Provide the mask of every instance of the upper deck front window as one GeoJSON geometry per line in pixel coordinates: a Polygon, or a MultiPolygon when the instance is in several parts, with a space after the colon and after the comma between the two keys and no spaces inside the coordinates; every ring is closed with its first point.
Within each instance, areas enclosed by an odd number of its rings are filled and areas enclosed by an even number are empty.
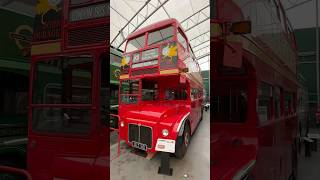
{"type": "Polygon", "coordinates": [[[173,28],[174,27],[170,26],[166,28],[165,28],[152,32],[148,34],[148,46],[150,46],[160,43],[170,40],[174,39],[173,38],[174,33],[173,28]]]}
{"type": "Polygon", "coordinates": [[[142,36],[129,40],[127,44],[126,51],[126,52],[130,52],[138,50],[141,48],[143,48],[145,45],[145,37],[143,34],[142,36]]]}
{"type": "MultiPolygon", "coordinates": [[[[149,32],[148,35],[147,46],[151,46],[168,41],[172,40],[174,35],[174,30],[173,26],[169,26],[155,31],[149,32]]],[[[142,35],[133,39],[130,39],[127,44],[126,51],[127,52],[137,51],[138,50],[145,47],[146,45],[146,38],[145,34],[142,35]]]]}

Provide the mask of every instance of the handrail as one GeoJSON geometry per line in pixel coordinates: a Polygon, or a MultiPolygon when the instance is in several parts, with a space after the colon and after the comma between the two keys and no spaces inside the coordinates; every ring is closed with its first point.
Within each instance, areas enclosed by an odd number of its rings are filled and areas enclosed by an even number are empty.
{"type": "Polygon", "coordinates": [[[20,169],[12,167],[6,166],[0,166],[0,172],[9,173],[13,173],[19,175],[17,174],[23,175],[28,178],[26,179],[28,180],[32,180],[32,178],[30,174],[25,170],[24,169],[20,169]]]}

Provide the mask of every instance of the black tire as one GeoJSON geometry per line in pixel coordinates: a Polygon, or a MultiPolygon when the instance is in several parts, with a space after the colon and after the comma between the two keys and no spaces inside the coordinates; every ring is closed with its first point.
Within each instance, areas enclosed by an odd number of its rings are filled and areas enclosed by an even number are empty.
{"type": "MultiPolygon", "coordinates": [[[[8,157],[0,160],[0,165],[11,167],[18,168],[24,168],[24,162],[23,162],[16,157],[8,157]]],[[[24,175],[20,175],[9,173],[0,173],[0,179],[9,180],[26,180],[26,177],[24,175]]]]}
{"type": "Polygon", "coordinates": [[[200,121],[204,120],[203,119],[203,108],[201,108],[201,114],[200,121]]]}
{"type": "Polygon", "coordinates": [[[175,157],[179,159],[182,159],[185,155],[187,151],[187,149],[189,145],[191,137],[191,132],[190,127],[188,123],[186,123],[183,129],[183,135],[178,137],[176,142],[175,153],[175,157]]]}

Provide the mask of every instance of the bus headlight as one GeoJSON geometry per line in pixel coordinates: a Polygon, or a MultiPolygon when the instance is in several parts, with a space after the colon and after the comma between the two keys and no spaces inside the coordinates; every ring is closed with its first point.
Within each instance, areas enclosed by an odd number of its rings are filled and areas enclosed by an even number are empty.
{"type": "Polygon", "coordinates": [[[236,175],[231,179],[233,180],[245,180],[247,179],[249,174],[253,167],[256,161],[255,160],[251,160],[248,164],[246,164],[243,168],[238,171],[236,175]]]}
{"type": "Polygon", "coordinates": [[[163,129],[162,131],[162,135],[165,137],[169,135],[169,131],[167,129],[163,129]]]}
{"type": "Polygon", "coordinates": [[[124,122],[122,120],[120,123],[120,127],[124,127],[124,122]]]}

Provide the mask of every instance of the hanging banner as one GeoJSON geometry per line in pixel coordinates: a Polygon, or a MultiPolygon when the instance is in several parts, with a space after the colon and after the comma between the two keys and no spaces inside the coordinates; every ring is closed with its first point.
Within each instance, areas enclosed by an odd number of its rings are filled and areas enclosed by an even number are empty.
{"type": "Polygon", "coordinates": [[[34,27],[33,42],[57,40],[61,39],[61,30],[63,10],[63,0],[38,0],[38,2],[36,6],[36,14],[34,23],[34,27]]]}

